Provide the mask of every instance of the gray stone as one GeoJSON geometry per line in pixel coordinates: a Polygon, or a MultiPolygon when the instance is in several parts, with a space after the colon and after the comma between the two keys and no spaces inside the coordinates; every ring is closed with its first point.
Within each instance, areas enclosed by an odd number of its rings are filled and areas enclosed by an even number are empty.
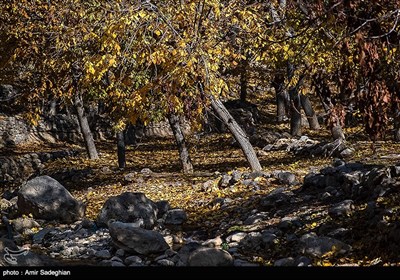
{"type": "Polygon", "coordinates": [[[130,256],[126,258],[125,259],[124,263],[128,266],[132,265],[133,264],[142,264],[143,262],[143,261],[140,257],[136,256],[130,256]]]}
{"type": "Polygon", "coordinates": [[[314,187],[320,189],[324,189],[326,186],[326,179],[324,175],[322,174],[309,173],[304,177],[304,181],[303,186],[306,187],[314,187]]]}
{"type": "Polygon", "coordinates": [[[163,266],[175,266],[175,263],[173,261],[166,259],[160,259],[162,260],[158,260],[157,263],[158,265],[163,266]]]}
{"type": "Polygon", "coordinates": [[[239,242],[243,240],[247,235],[247,233],[243,232],[239,232],[235,233],[231,235],[226,238],[226,241],[230,243],[233,242],[239,242]]]}
{"type": "Polygon", "coordinates": [[[280,183],[286,185],[292,185],[297,183],[296,178],[295,174],[294,174],[290,172],[279,172],[276,176],[280,183]]]}
{"type": "Polygon", "coordinates": [[[350,157],[354,154],[355,150],[352,148],[346,148],[340,152],[340,156],[344,158],[346,158],[350,157]]]}
{"type": "Polygon", "coordinates": [[[38,244],[42,243],[42,242],[46,235],[55,230],[53,227],[48,227],[44,228],[35,234],[33,235],[32,239],[33,244],[38,244]]]}
{"type": "Polygon", "coordinates": [[[232,266],[233,264],[233,259],[231,255],[227,252],[223,250],[219,249],[211,248],[206,248],[202,247],[204,248],[199,248],[190,254],[188,261],[189,266],[232,266]]]}
{"type": "Polygon", "coordinates": [[[283,231],[286,231],[292,228],[298,227],[302,225],[299,218],[297,217],[283,217],[278,225],[278,228],[283,231]]]}
{"type": "Polygon", "coordinates": [[[353,211],[354,206],[353,205],[353,201],[351,200],[345,200],[341,202],[336,204],[330,208],[328,210],[328,214],[333,217],[343,217],[351,215],[353,211]]]}
{"type": "Polygon", "coordinates": [[[252,225],[269,219],[269,217],[268,213],[264,212],[260,212],[253,215],[251,215],[242,223],[245,225],[252,225]]]}
{"type": "Polygon", "coordinates": [[[83,220],[82,218],[81,226],[85,229],[89,229],[93,230],[96,229],[96,225],[95,222],[85,218],[83,220]]]}
{"type": "Polygon", "coordinates": [[[285,258],[279,259],[274,262],[274,266],[295,266],[295,259],[291,257],[289,257],[285,258]]]}
{"type": "Polygon", "coordinates": [[[40,176],[26,182],[20,189],[18,193],[18,202],[17,202],[19,211],[23,214],[33,214],[34,217],[38,219],[53,220],[59,220],[68,223],[73,222],[84,216],[85,208],[84,204],[78,201],[56,180],[48,176],[40,176]]]}
{"type": "Polygon", "coordinates": [[[232,185],[236,183],[240,180],[242,176],[242,172],[238,171],[239,170],[234,170],[231,175],[232,177],[230,183],[232,185]]]}
{"type": "Polygon", "coordinates": [[[13,225],[14,230],[20,233],[27,229],[37,228],[40,227],[39,223],[37,223],[34,219],[27,217],[19,217],[21,218],[17,218],[11,221],[12,227],[13,225]]]}
{"type": "Polygon", "coordinates": [[[122,249],[118,249],[115,254],[117,257],[124,257],[125,253],[126,252],[122,249]]]}
{"type": "Polygon", "coordinates": [[[157,221],[157,215],[158,209],[156,204],[145,196],[143,193],[139,193],[125,192],[123,194],[109,198],[105,203],[101,210],[97,220],[98,226],[106,226],[110,220],[120,221],[126,223],[132,223],[136,222],[141,219],[143,220],[143,227],[146,229],[152,229],[157,221]]]}
{"type": "Polygon", "coordinates": [[[262,245],[262,234],[259,232],[251,232],[247,234],[247,236],[243,239],[241,241],[241,243],[240,243],[244,250],[260,250],[262,245]]]}
{"type": "Polygon", "coordinates": [[[228,175],[229,174],[224,174],[221,178],[218,184],[218,186],[222,188],[226,188],[226,187],[230,186],[230,183],[232,179],[232,176],[228,175]]]}
{"type": "Polygon", "coordinates": [[[8,211],[8,209],[12,207],[13,204],[8,200],[4,198],[3,197],[0,201],[0,210],[3,211],[8,211]]]}
{"type": "Polygon", "coordinates": [[[122,259],[117,256],[113,256],[110,260],[113,262],[118,262],[123,263],[122,259]]]}
{"type": "Polygon", "coordinates": [[[110,251],[105,249],[105,250],[98,251],[93,255],[96,257],[102,259],[109,259],[111,258],[111,254],[110,251]]]}
{"type": "Polygon", "coordinates": [[[122,262],[116,261],[111,261],[111,266],[114,267],[125,267],[125,266],[122,262]]]}
{"type": "Polygon", "coordinates": [[[303,267],[310,266],[312,263],[310,259],[304,256],[299,256],[301,257],[297,257],[295,261],[295,265],[301,267],[303,267]]]}
{"type": "Polygon", "coordinates": [[[256,263],[252,263],[241,259],[235,259],[233,265],[233,266],[240,267],[259,267],[260,265],[256,263]]]}
{"type": "Polygon", "coordinates": [[[221,237],[219,236],[216,237],[212,239],[209,239],[202,243],[203,246],[210,247],[220,247],[222,245],[223,241],[221,237]]]}
{"type": "Polygon", "coordinates": [[[268,248],[275,244],[276,244],[280,241],[279,240],[276,234],[269,232],[263,232],[262,235],[262,241],[265,246],[266,247],[268,248]]]}
{"type": "Polygon", "coordinates": [[[193,252],[202,246],[198,243],[196,242],[190,242],[186,244],[178,251],[178,254],[173,258],[177,260],[177,262],[176,260],[177,265],[183,266],[187,266],[189,257],[191,254],[193,252]]]}
{"type": "Polygon", "coordinates": [[[108,260],[103,260],[98,264],[101,266],[111,266],[112,265],[112,261],[108,260]]]}
{"type": "Polygon", "coordinates": [[[185,211],[182,209],[172,209],[167,212],[165,220],[165,224],[176,225],[180,225],[184,223],[187,219],[187,215],[185,211]]]}
{"type": "Polygon", "coordinates": [[[119,248],[123,249],[127,252],[131,252],[146,255],[152,254],[161,253],[168,249],[169,247],[161,234],[155,231],[152,231],[137,227],[129,223],[114,222],[109,225],[110,233],[111,237],[115,245],[119,248]]]}
{"type": "Polygon", "coordinates": [[[168,212],[171,208],[171,207],[168,201],[164,200],[160,200],[162,201],[157,201],[156,204],[158,211],[157,218],[160,218],[164,216],[164,214],[168,212]]]}
{"type": "Polygon", "coordinates": [[[321,257],[329,252],[333,252],[335,255],[344,254],[351,250],[351,246],[333,238],[323,236],[319,237],[314,233],[304,234],[300,239],[300,244],[301,252],[306,254],[312,257],[321,257]]]}

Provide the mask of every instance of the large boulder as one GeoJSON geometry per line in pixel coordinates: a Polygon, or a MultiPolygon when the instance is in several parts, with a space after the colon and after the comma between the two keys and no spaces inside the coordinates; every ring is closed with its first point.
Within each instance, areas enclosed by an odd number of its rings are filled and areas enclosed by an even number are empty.
{"type": "Polygon", "coordinates": [[[226,251],[219,249],[213,248],[209,248],[201,247],[190,254],[188,261],[189,266],[232,266],[233,264],[233,259],[231,255],[226,251]]]}
{"type": "Polygon", "coordinates": [[[135,223],[142,224],[141,226],[147,229],[152,229],[157,221],[157,216],[158,208],[156,204],[145,196],[143,193],[139,193],[125,192],[123,194],[109,198],[105,203],[97,219],[97,224],[100,226],[106,226],[112,220],[128,223],[135,223]]]}
{"type": "Polygon", "coordinates": [[[21,214],[33,214],[34,218],[48,220],[57,220],[68,223],[74,222],[84,216],[85,210],[85,205],[74,198],[67,189],[54,179],[48,176],[41,176],[30,180],[23,184],[18,193],[18,203],[17,201],[18,208],[21,214]]]}
{"type": "Polygon", "coordinates": [[[119,248],[123,249],[127,252],[136,253],[144,255],[162,253],[170,247],[166,242],[163,237],[159,232],[143,229],[132,223],[113,222],[109,224],[110,235],[114,244],[119,248]]]}

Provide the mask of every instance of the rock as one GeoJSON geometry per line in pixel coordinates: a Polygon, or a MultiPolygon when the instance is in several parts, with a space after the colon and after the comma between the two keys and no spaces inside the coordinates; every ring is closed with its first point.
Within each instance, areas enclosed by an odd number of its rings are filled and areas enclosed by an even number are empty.
{"type": "Polygon", "coordinates": [[[345,228],[338,228],[332,231],[327,234],[329,237],[338,238],[343,238],[344,236],[350,232],[350,230],[345,228]]]}
{"type": "Polygon", "coordinates": [[[278,225],[278,228],[283,231],[286,231],[290,229],[290,228],[299,227],[302,225],[299,218],[297,217],[283,217],[278,225]]]}
{"type": "Polygon", "coordinates": [[[240,267],[258,267],[261,266],[255,263],[251,263],[247,261],[240,259],[235,259],[233,265],[233,266],[240,267]]]}
{"type": "Polygon", "coordinates": [[[245,225],[251,225],[256,224],[269,219],[269,217],[268,213],[264,212],[260,212],[249,216],[243,223],[245,225]]]}
{"type": "Polygon", "coordinates": [[[274,266],[294,266],[295,264],[295,259],[291,257],[289,257],[285,258],[279,259],[274,262],[274,266]]]}
{"type": "Polygon", "coordinates": [[[345,200],[335,205],[328,209],[328,214],[333,217],[343,217],[351,215],[353,211],[354,206],[353,205],[354,202],[351,200],[345,200]]]}
{"type": "Polygon", "coordinates": [[[52,266],[56,265],[55,261],[51,258],[47,256],[37,254],[27,250],[26,248],[19,247],[11,240],[3,238],[0,238],[0,266],[52,266]],[[9,254],[13,252],[15,253],[13,259],[9,254]]]}
{"type": "Polygon", "coordinates": [[[111,264],[112,267],[125,267],[125,265],[121,262],[116,261],[112,261],[111,264]]]}
{"type": "Polygon", "coordinates": [[[11,221],[12,227],[13,225],[14,230],[20,233],[24,232],[24,230],[29,229],[41,227],[40,226],[34,219],[26,217],[19,217],[21,218],[17,218],[11,221]]]}
{"type": "Polygon", "coordinates": [[[162,260],[158,260],[157,263],[158,265],[163,266],[175,266],[175,263],[173,261],[166,259],[160,259],[162,260]]]}
{"type": "Polygon", "coordinates": [[[152,229],[157,221],[157,215],[158,209],[156,204],[145,196],[143,193],[139,193],[125,192],[123,194],[109,198],[103,206],[97,219],[97,224],[100,226],[106,226],[110,220],[120,221],[126,223],[132,223],[136,222],[141,219],[143,220],[143,227],[146,229],[152,229]]]}
{"type": "Polygon", "coordinates": [[[174,225],[180,225],[184,223],[187,219],[187,215],[185,211],[182,209],[172,209],[167,212],[165,220],[165,224],[174,225]]]}
{"type": "Polygon", "coordinates": [[[253,180],[259,177],[263,177],[264,176],[264,172],[262,171],[254,171],[250,173],[246,176],[249,179],[253,180]]]}
{"type": "Polygon", "coordinates": [[[222,237],[218,236],[212,239],[207,240],[201,244],[206,247],[212,247],[210,248],[216,247],[220,247],[223,243],[222,237]]]}
{"type": "Polygon", "coordinates": [[[98,251],[93,255],[96,257],[102,259],[109,259],[111,258],[111,254],[110,251],[105,249],[105,250],[98,251]]]}
{"type": "Polygon", "coordinates": [[[343,166],[347,163],[345,161],[341,159],[335,158],[332,164],[332,166],[337,167],[343,166]]]}
{"type": "Polygon", "coordinates": [[[40,176],[26,182],[20,189],[18,193],[18,202],[17,202],[20,213],[25,214],[33,214],[34,217],[38,219],[53,220],[59,220],[63,222],[70,223],[75,221],[84,216],[85,210],[85,205],[73,198],[69,191],[62,186],[58,181],[48,176],[40,176]]]}
{"type": "Polygon", "coordinates": [[[149,168],[144,168],[139,172],[146,175],[151,175],[149,174],[153,173],[151,169],[149,168]]]}
{"type": "Polygon", "coordinates": [[[137,174],[135,173],[129,173],[125,175],[124,176],[124,181],[130,183],[134,181],[137,176],[137,174]]]}
{"type": "Polygon", "coordinates": [[[254,251],[260,250],[263,244],[262,243],[262,234],[259,232],[251,232],[247,234],[247,236],[243,239],[242,239],[240,243],[244,251],[245,250],[256,250],[254,251]]]}
{"type": "MultiPolygon", "coordinates": [[[[291,197],[292,199],[293,194],[292,192],[284,193],[283,191],[279,192],[274,191],[269,194],[265,197],[261,199],[260,204],[261,207],[265,210],[269,210],[275,207],[277,207],[291,203],[290,202],[291,197]]],[[[281,188],[279,189],[283,189],[285,188],[281,188]]]]}
{"type": "Polygon", "coordinates": [[[82,228],[86,229],[95,230],[96,230],[97,227],[94,221],[84,218],[81,223],[82,228]]]}
{"type": "Polygon", "coordinates": [[[231,255],[227,252],[223,250],[219,249],[211,248],[206,248],[202,247],[195,250],[195,251],[190,254],[188,261],[189,266],[232,266],[233,264],[233,259],[231,255]]]}
{"type": "Polygon", "coordinates": [[[279,241],[279,240],[276,234],[267,231],[262,233],[262,243],[266,246],[264,247],[269,248],[274,245],[278,243],[279,241]]]}
{"type": "Polygon", "coordinates": [[[115,254],[117,257],[123,257],[125,255],[125,251],[122,249],[118,249],[115,254]]]}
{"type": "Polygon", "coordinates": [[[143,262],[143,261],[140,257],[136,256],[130,256],[126,258],[125,259],[124,263],[128,266],[132,265],[133,264],[142,264],[143,262]]]}
{"type": "Polygon", "coordinates": [[[226,238],[226,241],[230,243],[233,242],[239,242],[243,240],[247,235],[247,233],[243,232],[239,232],[235,233],[231,235],[226,238]]]}
{"type": "Polygon", "coordinates": [[[116,256],[112,257],[110,260],[113,262],[118,262],[123,263],[122,259],[116,256]]]}
{"type": "Polygon", "coordinates": [[[160,200],[162,201],[157,201],[156,204],[158,211],[157,218],[160,218],[164,216],[164,214],[168,212],[171,208],[171,207],[168,201],[164,200],[160,200]]]}
{"type": "Polygon", "coordinates": [[[286,185],[293,185],[297,183],[295,174],[294,174],[290,172],[279,172],[276,176],[280,183],[286,185]]]}
{"type": "Polygon", "coordinates": [[[229,183],[230,185],[234,185],[236,183],[240,180],[242,176],[242,172],[238,171],[239,170],[234,170],[231,175],[232,177],[229,183]]]}
{"type": "Polygon", "coordinates": [[[216,185],[217,185],[215,180],[211,179],[203,183],[202,188],[201,186],[202,191],[207,192],[211,192],[218,189],[216,185]]]}
{"type": "Polygon", "coordinates": [[[48,227],[44,228],[35,234],[33,235],[32,239],[33,244],[38,244],[42,243],[43,240],[47,234],[55,230],[53,227],[48,227]]]}
{"type": "Polygon", "coordinates": [[[318,189],[324,189],[326,186],[326,179],[324,175],[322,174],[317,173],[317,174],[312,172],[312,173],[307,174],[304,178],[303,187],[314,187],[318,189]]]}
{"type": "Polygon", "coordinates": [[[0,201],[0,211],[8,211],[9,208],[11,208],[13,204],[8,200],[4,198],[3,197],[0,201]]]}
{"type": "Polygon", "coordinates": [[[195,242],[190,242],[186,244],[178,251],[178,254],[173,258],[176,259],[177,266],[187,266],[189,257],[191,254],[193,252],[202,246],[199,243],[195,242]]]}
{"type": "Polygon", "coordinates": [[[351,250],[351,246],[333,238],[323,236],[319,237],[314,233],[304,234],[300,239],[300,249],[302,253],[305,253],[312,257],[321,257],[329,252],[333,252],[334,255],[345,254],[351,250]]]}
{"type": "Polygon", "coordinates": [[[232,179],[232,176],[228,175],[229,174],[224,174],[219,181],[218,186],[222,188],[226,188],[231,185],[230,184],[230,183],[232,179]]]}
{"type": "Polygon", "coordinates": [[[295,266],[303,267],[308,266],[310,266],[312,263],[310,259],[304,256],[300,256],[295,259],[295,266]]]}
{"type": "Polygon", "coordinates": [[[356,151],[352,148],[346,148],[342,150],[339,154],[342,158],[347,158],[351,157],[354,153],[356,151]]]}
{"type": "Polygon", "coordinates": [[[131,252],[146,255],[152,254],[161,253],[168,249],[169,247],[161,234],[155,231],[148,230],[141,228],[135,226],[129,223],[112,222],[109,227],[111,237],[115,245],[119,248],[123,249],[127,252],[131,252]]]}

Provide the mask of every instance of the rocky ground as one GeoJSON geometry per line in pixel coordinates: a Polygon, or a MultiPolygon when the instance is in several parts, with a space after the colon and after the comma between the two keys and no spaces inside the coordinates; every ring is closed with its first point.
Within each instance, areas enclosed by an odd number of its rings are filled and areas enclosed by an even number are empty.
{"type": "MultiPolygon", "coordinates": [[[[192,176],[159,171],[163,166],[146,164],[142,159],[148,157],[145,144],[130,155],[140,169],[119,170],[103,160],[109,156],[104,149],[102,163],[89,163],[81,158],[59,159],[48,165],[42,172],[50,176],[36,177],[17,190],[4,192],[1,202],[2,220],[1,248],[28,249],[29,254],[17,256],[17,265],[44,264],[72,264],[115,266],[318,266],[400,266],[400,220],[399,216],[400,166],[385,159],[386,164],[357,161],[353,159],[317,158],[312,162],[300,160],[294,143],[298,141],[306,143],[308,149],[317,143],[303,137],[297,141],[277,142],[258,152],[266,167],[263,172],[250,172],[245,168],[230,169],[225,163],[241,157],[233,150],[223,151],[228,154],[219,164],[220,157],[214,157],[218,172],[206,172],[210,166],[192,176]],[[279,157],[283,151],[290,164],[274,161],[274,156],[279,157]],[[142,154],[135,153],[142,148],[142,154]]],[[[171,158],[169,149],[165,149],[161,158],[171,158]]],[[[2,250],[1,263],[10,266],[3,257],[6,251],[2,250]]],[[[358,147],[352,147],[352,153],[357,154],[358,147]]],[[[200,156],[193,161],[204,162],[200,156]]]]}

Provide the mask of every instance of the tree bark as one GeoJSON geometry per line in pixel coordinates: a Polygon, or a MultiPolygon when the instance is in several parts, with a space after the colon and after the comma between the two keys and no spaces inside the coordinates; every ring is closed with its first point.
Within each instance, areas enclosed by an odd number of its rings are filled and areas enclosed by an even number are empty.
{"type": "Polygon", "coordinates": [[[180,159],[183,171],[185,174],[192,173],[193,173],[193,166],[190,157],[188,149],[186,143],[184,135],[182,131],[181,126],[179,122],[179,117],[176,115],[172,113],[168,115],[168,120],[175,138],[177,146],[178,146],[180,159]]]}
{"type": "Polygon", "coordinates": [[[84,140],[87,152],[88,155],[91,160],[100,158],[99,157],[96,148],[91,130],[89,126],[88,120],[86,115],[85,112],[81,95],[78,93],[75,94],[74,102],[82,135],[83,135],[84,140]]]}
{"type": "Polygon", "coordinates": [[[244,69],[241,74],[240,77],[240,100],[244,102],[245,102],[247,98],[247,80],[246,69],[244,69]]]}
{"type": "Polygon", "coordinates": [[[126,166],[126,155],[124,131],[123,130],[117,132],[117,151],[118,161],[118,165],[120,169],[124,169],[126,166]]]}
{"type": "Polygon", "coordinates": [[[289,94],[291,102],[290,110],[291,110],[290,132],[292,136],[301,136],[302,132],[301,125],[301,106],[300,97],[298,91],[295,89],[297,88],[293,88],[289,90],[289,94]]]}
{"type": "Polygon", "coordinates": [[[289,97],[287,93],[284,89],[284,79],[283,75],[275,75],[274,81],[272,82],[272,86],[274,87],[276,95],[277,118],[278,123],[284,122],[287,116],[288,108],[290,103],[289,101],[289,97]]]}
{"type": "Polygon", "coordinates": [[[395,110],[394,125],[394,138],[396,142],[400,142],[400,110],[398,109],[395,110]]]}
{"type": "Polygon", "coordinates": [[[245,156],[248,163],[253,171],[261,171],[262,169],[261,165],[254,150],[245,133],[242,129],[237,123],[229,112],[220,100],[215,98],[216,97],[211,96],[211,106],[218,116],[224,123],[228,128],[236,140],[239,144],[245,156]]]}
{"type": "Polygon", "coordinates": [[[308,97],[302,94],[300,94],[300,101],[303,109],[307,117],[307,119],[311,129],[315,130],[319,130],[320,128],[320,126],[316,115],[314,109],[313,111],[312,105],[308,97]]]}

